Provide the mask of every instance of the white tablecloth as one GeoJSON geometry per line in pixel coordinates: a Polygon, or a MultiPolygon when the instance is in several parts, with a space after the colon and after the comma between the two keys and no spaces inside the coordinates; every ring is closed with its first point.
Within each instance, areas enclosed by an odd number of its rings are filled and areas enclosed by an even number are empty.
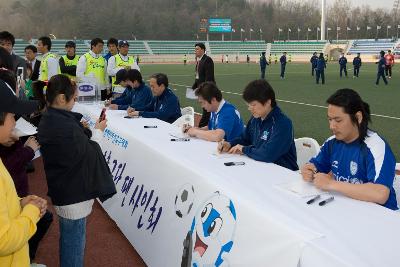
{"type": "MultiPolygon", "coordinates": [[[[243,156],[216,156],[216,143],[193,139],[187,142],[173,142],[169,140],[180,131],[170,124],[154,119],[125,119],[123,111],[107,111],[108,125],[101,145],[117,186],[118,194],[102,205],[149,266],[172,266],[197,264],[197,266],[215,265],[272,266],[301,266],[305,267],[322,266],[400,266],[400,261],[397,255],[400,237],[400,214],[375,204],[363,202],[336,195],[334,201],[322,207],[317,204],[307,205],[304,199],[282,189],[279,184],[302,180],[299,174],[276,165],[258,162],[243,156]],[[210,223],[200,216],[209,202],[220,214],[220,218],[210,223]],[[229,161],[243,161],[246,165],[226,167],[223,163],[229,161]],[[206,226],[213,226],[210,236],[205,236],[206,226]],[[158,128],[144,128],[145,125],[156,125],[158,128]],[[157,225],[152,224],[160,213],[157,225]],[[137,203],[136,199],[140,193],[141,197],[137,203]],[[157,196],[157,203],[151,210],[157,196]],[[204,241],[199,246],[198,239],[204,241]],[[151,194],[151,203],[147,204],[151,194]]],[[[100,114],[101,106],[76,104],[75,110],[82,113],[93,124],[100,114]]]]}

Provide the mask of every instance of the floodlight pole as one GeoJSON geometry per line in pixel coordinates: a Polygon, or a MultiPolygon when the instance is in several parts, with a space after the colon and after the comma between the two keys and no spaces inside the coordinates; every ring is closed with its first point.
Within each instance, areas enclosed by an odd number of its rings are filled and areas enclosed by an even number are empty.
{"type": "Polygon", "coordinates": [[[326,0],[322,0],[321,18],[321,28],[320,26],[321,32],[321,40],[327,40],[325,39],[326,23],[326,0]]]}

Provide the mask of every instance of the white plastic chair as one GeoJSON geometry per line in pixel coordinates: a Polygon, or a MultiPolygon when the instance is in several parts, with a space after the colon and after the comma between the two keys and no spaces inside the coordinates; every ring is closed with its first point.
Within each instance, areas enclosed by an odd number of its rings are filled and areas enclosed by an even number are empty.
{"type": "Polygon", "coordinates": [[[400,163],[397,163],[396,166],[396,174],[393,183],[393,187],[395,191],[396,195],[396,199],[399,207],[400,209],[400,163]]]}
{"type": "Polygon", "coordinates": [[[173,124],[174,125],[181,128],[184,124],[187,124],[193,127],[194,127],[194,108],[189,106],[181,109],[182,116],[176,120],[173,124]]]}
{"type": "Polygon", "coordinates": [[[297,163],[300,169],[305,163],[307,163],[313,157],[317,155],[320,151],[320,147],[318,143],[315,139],[307,137],[303,137],[294,140],[295,142],[297,158],[297,163]]]}

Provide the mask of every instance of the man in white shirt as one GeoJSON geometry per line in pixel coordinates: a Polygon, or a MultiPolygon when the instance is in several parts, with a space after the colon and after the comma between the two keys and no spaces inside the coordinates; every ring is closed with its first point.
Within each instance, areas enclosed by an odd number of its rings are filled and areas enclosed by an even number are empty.
{"type": "Polygon", "coordinates": [[[96,85],[96,90],[101,93],[101,100],[105,100],[107,97],[107,88],[109,85],[107,71],[107,62],[101,54],[103,50],[104,42],[101,38],[96,38],[91,41],[91,50],[79,58],[76,74],[78,82],[85,82],[92,83],[96,85]]]}
{"type": "MultiPolygon", "coordinates": [[[[116,74],[119,70],[124,69],[128,70],[131,69],[135,69],[139,71],[140,71],[140,69],[136,62],[135,58],[133,56],[129,56],[128,54],[129,48],[129,44],[126,40],[121,40],[118,45],[119,51],[119,53],[115,55],[110,57],[108,61],[107,71],[108,75],[112,77],[112,86],[115,82],[116,78],[116,74]]],[[[122,93],[125,88],[121,88],[122,92],[118,91],[118,86],[114,87],[114,93],[122,93]]]]}
{"type": "Polygon", "coordinates": [[[40,67],[39,76],[38,80],[42,81],[46,81],[50,80],[50,78],[59,73],[59,69],[58,60],[56,59],[56,55],[50,52],[52,44],[51,40],[48,36],[43,36],[38,39],[37,48],[38,52],[42,54],[42,59],[40,67]]]}

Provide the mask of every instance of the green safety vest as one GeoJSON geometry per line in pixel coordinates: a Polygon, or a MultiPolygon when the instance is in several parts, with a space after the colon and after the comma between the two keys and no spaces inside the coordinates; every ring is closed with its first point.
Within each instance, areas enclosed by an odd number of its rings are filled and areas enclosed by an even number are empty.
{"type": "Polygon", "coordinates": [[[57,57],[53,54],[49,52],[46,56],[42,59],[40,67],[40,75],[38,79],[38,80],[43,81],[48,81],[48,59],[51,58],[55,58],[57,57]]]}
{"type": "MultiPolygon", "coordinates": [[[[114,56],[115,58],[115,66],[121,68],[129,67],[133,65],[134,63],[134,57],[130,56],[128,56],[128,60],[126,61],[123,60],[120,54],[118,54],[114,56]]],[[[116,76],[112,76],[112,86],[115,86],[114,83],[116,80],[116,76]]]]}
{"type": "Polygon", "coordinates": [[[106,71],[105,67],[106,61],[102,56],[97,57],[99,58],[95,58],[89,53],[83,54],[86,59],[86,69],[84,73],[86,77],[89,73],[93,73],[99,83],[99,85],[106,85],[107,82],[105,76],[106,71]]]}
{"type": "MultiPolygon", "coordinates": [[[[67,56],[68,55],[64,55],[63,57],[62,55],[63,61],[64,59],[65,66],[77,66],[79,60],[79,56],[77,55],[75,55],[74,59],[70,60],[67,56]]],[[[65,73],[61,73],[69,77],[70,79],[73,78],[73,79],[77,77],[76,76],[72,76],[72,75],[65,73]]],[[[59,71],[60,73],[62,72],[60,71],[59,71]]]]}

